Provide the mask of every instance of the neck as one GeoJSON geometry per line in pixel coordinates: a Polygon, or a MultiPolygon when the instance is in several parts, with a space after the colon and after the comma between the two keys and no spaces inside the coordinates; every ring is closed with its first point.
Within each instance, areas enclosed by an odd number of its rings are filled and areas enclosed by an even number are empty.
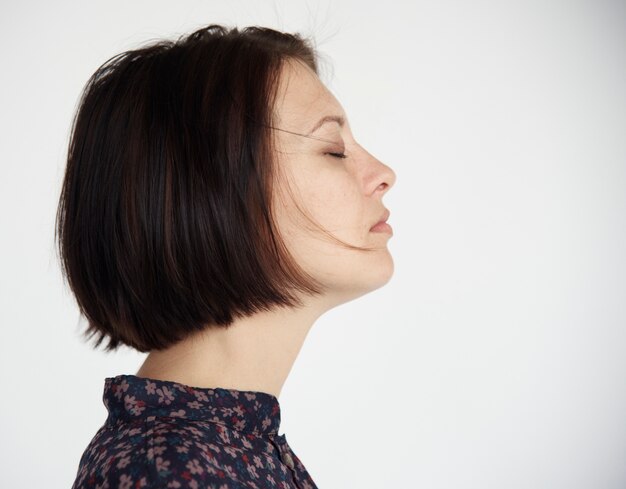
{"type": "Polygon", "coordinates": [[[164,350],[154,350],[149,353],[136,375],[142,377],[173,381],[194,387],[214,387],[265,392],[278,397],[308,333],[315,321],[327,308],[320,303],[310,304],[300,309],[282,308],[260,312],[248,317],[237,318],[228,328],[214,326],[192,335],[164,350]]]}

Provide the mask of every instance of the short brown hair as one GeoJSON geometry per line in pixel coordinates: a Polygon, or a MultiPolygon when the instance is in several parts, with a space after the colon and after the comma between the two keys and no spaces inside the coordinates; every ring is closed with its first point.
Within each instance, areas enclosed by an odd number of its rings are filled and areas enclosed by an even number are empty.
{"type": "Polygon", "coordinates": [[[291,306],[302,305],[294,291],[319,295],[324,286],[297,265],[277,233],[271,210],[274,153],[270,131],[275,97],[282,64],[287,59],[299,60],[318,73],[317,54],[308,39],[263,27],[227,28],[213,23],[175,41],[164,40],[113,56],[99,67],[86,83],[72,125],[66,169],[57,211],[55,232],[63,273],[88,324],[85,337],[97,336],[96,347],[108,336],[107,352],[124,344],[143,352],[164,348],[209,325],[227,327],[237,317],[269,309],[274,305],[291,306]]]}

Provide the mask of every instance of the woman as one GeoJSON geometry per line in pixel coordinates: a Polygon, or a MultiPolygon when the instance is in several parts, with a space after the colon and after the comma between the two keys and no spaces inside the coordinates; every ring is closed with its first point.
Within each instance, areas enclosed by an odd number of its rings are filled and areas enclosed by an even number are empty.
{"type": "Polygon", "coordinates": [[[231,28],[211,24],[174,42],[165,40],[114,56],[96,71],[85,88],[73,124],[65,176],[57,216],[57,237],[64,274],[88,323],[85,337],[108,338],[107,351],[126,345],[149,354],[136,374],[105,378],[103,399],[109,416],[83,453],[73,487],[252,488],[316,488],[316,484],[279,431],[280,413],[278,395],[314,321],[327,310],[385,285],[393,274],[393,260],[386,246],[391,233],[382,199],[395,180],[395,173],[355,142],[343,108],[318,78],[317,55],[308,40],[263,27],[231,28]]]}

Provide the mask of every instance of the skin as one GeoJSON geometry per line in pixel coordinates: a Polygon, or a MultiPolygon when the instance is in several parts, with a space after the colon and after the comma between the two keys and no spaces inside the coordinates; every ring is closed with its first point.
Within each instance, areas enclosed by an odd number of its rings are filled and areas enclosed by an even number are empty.
{"type": "Polygon", "coordinates": [[[324,312],[387,284],[393,273],[394,265],[386,244],[391,234],[370,231],[385,209],[381,199],[396,181],[395,172],[366,151],[353,137],[343,107],[309,67],[295,60],[284,64],[274,111],[274,131],[278,172],[273,204],[278,228],[289,250],[304,269],[328,287],[327,293],[317,297],[304,297],[305,306],[298,309],[280,308],[237,319],[226,329],[209,329],[191,336],[164,350],[150,352],[136,374],[141,377],[173,381],[196,387],[215,387],[264,392],[279,397],[282,387],[313,324],[324,312]],[[320,233],[296,208],[296,204],[314,220],[341,240],[357,246],[377,247],[375,251],[367,252],[345,248],[320,233]],[[328,122],[307,137],[311,128],[325,115],[341,115],[347,120],[342,128],[337,122],[328,122]],[[338,158],[327,153],[345,153],[347,158],[338,158]]]}

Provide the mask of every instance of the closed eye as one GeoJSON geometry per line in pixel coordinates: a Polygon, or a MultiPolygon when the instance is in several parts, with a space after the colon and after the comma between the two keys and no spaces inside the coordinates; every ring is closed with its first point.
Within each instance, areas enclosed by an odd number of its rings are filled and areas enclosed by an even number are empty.
{"type": "Polygon", "coordinates": [[[347,155],[342,153],[336,153],[328,152],[330,153],[325,153],[327,154],[333,156],[331,157],[340,158],[347,158],[347,155]]]}

